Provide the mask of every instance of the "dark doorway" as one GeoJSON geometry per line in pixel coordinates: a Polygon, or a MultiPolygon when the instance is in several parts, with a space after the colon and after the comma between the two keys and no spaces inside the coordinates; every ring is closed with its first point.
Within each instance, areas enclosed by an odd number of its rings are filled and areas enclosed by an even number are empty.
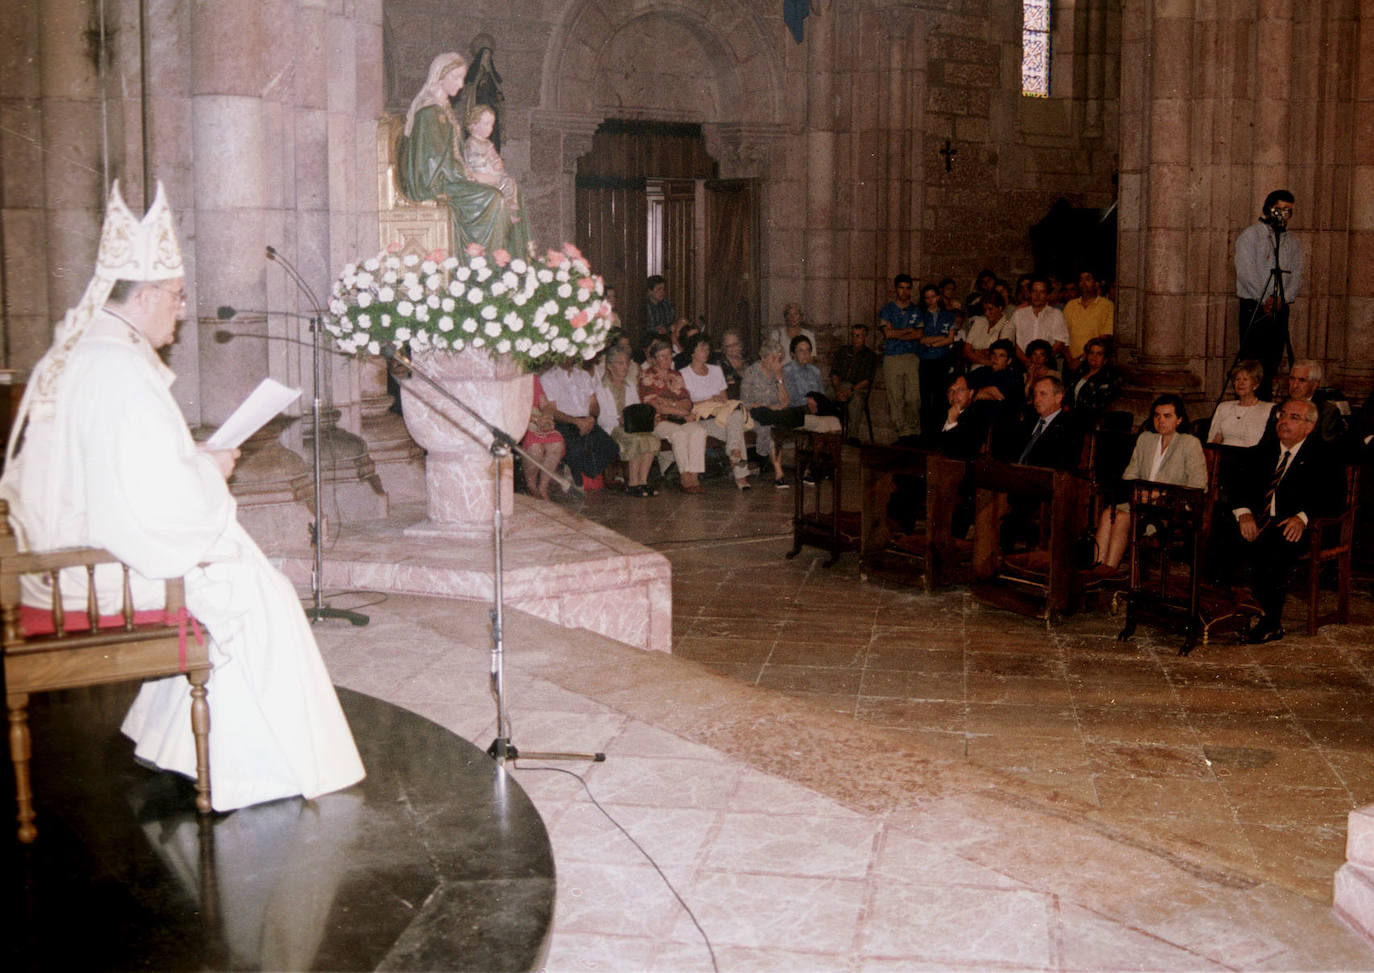
{"type": "Polygon", "coordinates": [[[638,346],[644,334],[645,280],[651,273],[664,275],[669,295],[681,316],[706,321],[715,339],[725,327],[741,327],[752,347],[757,329],[758,283],[757,183],[751,180],[717,180],[717,165],[706,152],[700,125],[610,120],[598,128],[591,151],[578,161],[575,202],[576,242],[595,270],[617,289],[617,313],[638,346]]]}

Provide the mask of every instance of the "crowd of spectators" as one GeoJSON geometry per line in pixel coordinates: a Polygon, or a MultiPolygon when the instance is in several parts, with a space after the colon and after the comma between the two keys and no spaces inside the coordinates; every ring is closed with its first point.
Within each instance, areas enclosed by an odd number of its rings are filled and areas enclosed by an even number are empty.
{"type": "MultiPolygon", "coordinates": [[[[1335,447],[1347,441],[1346,417],[1334,401],[1320,396],[1321,363],[1300,361],[1290,368],[1287,409],[1258,396],[1269,383],[1258,361],[1238,360],[1227,378],[1234,397],[1218,403],[1209,420],[1191,426],[1184,400],[1175,394],[1158,395],[1140,429],[1118,404],[1126,379],[1114,360],[1114,305],[1096,272],[1086,268],[1070,281],[1027,273],[1013,287],[986,268],[963,298],[954,278],[920,285],[903,273],[894,278],[892,298],[877,312],[875,329],[856,321],[822,368],[815,335],[800,304],[786,304],[780,325],[764,329],[756,358],[749,359],[745,335],[725,330],[714,347],[704,325],[678,313],[660,276],[648,280],[645,344],[637,350],[626,332],[616,328],[603,356],[588,369],[562,365],[545,372],[535,387],[535,404],[525,445],[547,465],[563,462],[585,489],[599,489],[610,466],[631,496],[654,497],[674,466],[681,491],[700,494],[711,442],[717,443],[736,487],[743,492],[760,472],[779,489],[787,489],[779,431],[801,427],[842,429],[851,445],[872,422],[870,397],[881,375],[897,446],[930,449],[965,460],[985,452],[1006,462],[1073,470],[1083,468],[1086,438],[1099,429],[1131,438],[1119,481],[1146,480],[1195,488],[1207,485],[1202,442],[1248,450],[1303,429],[1311,404],[1318,447],[1335,447]]],[[[1093,537],[1093,575],[1120,581],[1132,516],[1126,500],[1105,504],[1093,537]]],[[[525,470],[529,491],[547,499],[550,482],[541,473],[525,470]]],[[[1282,635],[1276,619],[1264,619],[1255,637],[1282,635]]],[[[1016,523],[1004,524],[1002,543],[1015,544],[1016,523]]],[[[967,528],[967,501],[958,517],[967,528]]],[[[1361,425],[1374,434],[1374,417],[1361,425]]]]}

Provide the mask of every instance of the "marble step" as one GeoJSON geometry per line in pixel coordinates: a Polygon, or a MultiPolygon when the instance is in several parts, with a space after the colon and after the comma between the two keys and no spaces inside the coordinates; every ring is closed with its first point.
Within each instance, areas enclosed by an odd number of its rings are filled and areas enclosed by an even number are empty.
{"type": "Polygon", "coordinates": [[[1374,804],[1352,810],[1348,816],[1347,861],[1374,870],[1374,804]]]}

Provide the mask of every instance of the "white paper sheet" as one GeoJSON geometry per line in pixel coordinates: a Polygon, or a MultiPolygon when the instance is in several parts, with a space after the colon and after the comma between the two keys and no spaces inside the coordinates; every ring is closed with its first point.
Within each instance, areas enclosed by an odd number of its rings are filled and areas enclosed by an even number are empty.
{"type": "Polygon", "coordinates": [[[206,447],[217,450],[237,448],[272,418],[302,395],[302,390],[290,388],[270,378],[264,378],[254,390],[233,413],[205,443],[206,447]]]}

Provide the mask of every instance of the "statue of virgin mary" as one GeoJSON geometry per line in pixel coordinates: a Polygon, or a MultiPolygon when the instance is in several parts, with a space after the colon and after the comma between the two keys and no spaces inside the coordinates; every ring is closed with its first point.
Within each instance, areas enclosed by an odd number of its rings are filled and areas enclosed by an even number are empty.
{"type": "Polygon", "coordinates": [[[474,180],[463,159],[463,129],[453,110],[451,101],[464,87],[467,63],[461,54],[451,52],[438,55],[432,60],[425,84],[411,102],[397,153],[397,176],[400,189],[412,201],[437,200],[444,202],[449,210],[454,252],[460,252],[470,243],[480,244],[489,253],[502,248],[513,255],[529,256],[532,249],[522,195],[507,198],[499,188],[474,180]]]}

